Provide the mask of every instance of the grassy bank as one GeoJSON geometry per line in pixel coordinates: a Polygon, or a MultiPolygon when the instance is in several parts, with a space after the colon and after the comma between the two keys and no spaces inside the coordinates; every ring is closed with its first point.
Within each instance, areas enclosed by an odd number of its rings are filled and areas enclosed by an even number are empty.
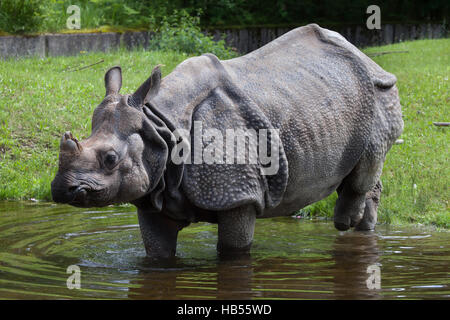
{"type": "MultiPolygon", "coordinates": [[[[169,52],[119,51],[114,53],[82,54],[76,57],[36,58],[2,61],[0,67],[0,199],[50,199],[50,183],[56,171],[59,140],[62,133],[69,129],[81,140],[89,135],[93,110],[104,96],[103,74],[106,69],[112,65],[121,64],[125,83],[121,92],[132,92],[149,74],[154,64],[164,64],[163,75],[167,74],[188,55],[169,52]],[[70,72],[77,68],[95,63],[101,60],[105,61],[86,69],[70,72]]],[[[410,222],[436,225],[442,227],[450,227],[448,176],[448,128],[433,127],[432,121],[449,121],[450,91],[448,77],[450,69],[449,53],[450,39],[408,42],[384,47],[370,48],[366,52],[374,52],[394,50],[405,50],[409,52],[378,56],[373,59],[384,68],[397,75],[406,128],[401,138],[405,140],[404,144],[394,146],[388,156],[382,178],[384,190],[380,212],[380,221],[394,223],[410,222]]],[[[314,215],[332,216],[335,194],[329,198],[304,210],[314,215]]]]}

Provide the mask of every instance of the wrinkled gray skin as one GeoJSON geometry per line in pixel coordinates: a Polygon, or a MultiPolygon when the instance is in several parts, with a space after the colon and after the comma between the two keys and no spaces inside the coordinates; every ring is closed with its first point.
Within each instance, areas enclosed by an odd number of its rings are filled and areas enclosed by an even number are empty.
{"type": "MultiPolygon", "coordinates": [[[[307,205],[320,200],[337,190],[338,198],[335,208],[334,222],[337,229],[373,230],[377,218],[377,209],[381,191],[380,177],[386,154],[402,131],[403,125],[395,76],[386,72],[337,33],[310,24],[291,31],[256,51],[239,58],[223,61],[210,54],[188,59],[162,80],[158,66],[133,95],[119,95],[123,76],[119,67],[112,68],[105,74],[106,96],[93,113],[91,137],[79,143],[69,132],[63,135],[61,143],[59,170],[52,184],[52,194],[55,201],[82,207],[102,206],[129,201],[137,206],[142,238],[149,257],[169,257],[175,254],[177,233],[191,222],[204,221],[218,223],[218,251],[224,253],[249,250],[252,242],[255,220],[259,218],[289,215],[307,205]],[[260,165],[174,164],[169,156],[177,141],[172,132],[177,128],[193,131],[193,121],[202,121],[203,129],[216,128],[224,133],[229,128],[279,129],[280,148],[280,168],[277,174],[270,176],[261,175],[260,165]]],[[[191,139],[192,151],[196,142],[191,139]]]]}

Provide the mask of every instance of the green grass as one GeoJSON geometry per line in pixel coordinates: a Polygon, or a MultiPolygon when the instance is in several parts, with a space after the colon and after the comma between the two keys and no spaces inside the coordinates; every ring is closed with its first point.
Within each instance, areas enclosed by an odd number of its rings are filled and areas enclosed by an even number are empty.
{"type": "MultiPolygon", "coordinates": [[[[394,146],[388,155],[383,177],[384,191],[381,208],[381,218],[387,221],[404,221],[435,225],[450,228],[450,212],[449,207],[450,195],[449,182],[450,172],[448,146],[450,132],[448,127],[436,127],[432,123],[441,121],[450,121],[450,39],[441,40],[427,40],[397,44],[388,48],[394,50],[406,50],[410,52],[381,56],[375,59],[382,67],[398,76],[398,85],[404,117],[405,128],[401,138],[405,140],[404,144],[394,146]]],[[[368,52],[376,51],[371,48],[368,52]]]]}
{"type": "MultiPolygon", "coordinates": [[[[57,169],[58,146],[61,134],[69,129],[79,138],[86,138],[90,132],[92,112],[104,96],[103,74],[110,66],[118,64],[122,65],[124,82],[122,93],[132,93],[149,75],[153,66],[163,63],[163,75],[167,74],[179,63],[189,56],[171,52],[149,52],[138,50],[132,52],[121,50],[113,53],[101,53],[83,54],[75,57],[35,58],[1,61],[0,69],[0,199],[27,199],[32,198],[50,200],[50,183],[57,169]],[[102,59],[106,61],[87,69],[73,72],[62,71],[67,68],[92,64],[102,59]]],[[[394,50],[406,50],[410,52],[378,56],[373,59],[386,70],[397,75],[405,124],[404,132],[400,138],[405,140],[404,144],[393,146],[387,158],[382,179],[384,190],[379,211],[380,221],[390,223],[418,223],[446,228],[450,228],[448,145],[449,128],[433,126],[432,121],[450,121],[450,91],[448,78],[450,73],[450,39],[424,40],[366,49],[367,53],[394,50]]],[[[336,194],[303,210],[315,216],[332,216],[336,194]]]]}

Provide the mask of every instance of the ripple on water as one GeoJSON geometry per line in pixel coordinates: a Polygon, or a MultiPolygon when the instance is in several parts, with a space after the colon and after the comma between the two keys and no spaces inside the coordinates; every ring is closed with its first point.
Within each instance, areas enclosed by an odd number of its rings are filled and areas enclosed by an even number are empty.
{"type": "Polygon", "coordinates": [[[449,298],[449,233],[432,231],[418,228],[378,226],[376,232],[337,232],[329,222],[286,218],[258,220],[251,256],[223,260],[216,255],[217,227],[207,223],[193,224],[180,233],[176,259],[157,263],[147,259],[142,244],[136,215],[133,207],[108,207],[104,209],[88,210],[45,203],[0,202],[0,298],[59,299],[81,298],[136,299],[172,299],[195,298],[214,299],[218,298],[249,299],[267,298],[274,299],[334,299],[449,298]],[[69,265],[78,265],[81,270],[81,290],[69,290],[66,285],[67,275],[66,270],[69,265]],[[378,266],[381,273],[381,289],[368,289],[366,282],[369,276],[367,272],[369,266],[378,266]]]}

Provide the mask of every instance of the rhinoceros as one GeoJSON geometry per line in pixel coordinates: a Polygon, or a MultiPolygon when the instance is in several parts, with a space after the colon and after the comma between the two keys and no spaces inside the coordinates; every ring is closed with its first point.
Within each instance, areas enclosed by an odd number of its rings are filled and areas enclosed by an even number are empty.
{"type": "Polygon", "coordinates": [[[404,127],[395,76],[385,71],[336,32],[311,24],[293,30],[255,51],[240,57],[224,61],[209,53],[187,59],[162,80],[160,66],[155,67],[146,81],[132,94],[119,94],[122,83],[121,67],[115,66],[105,73],[106,96],[93,113],[91,136],[80,142],[68,131],[62,136],[60,144],[59,168],[51,187],[53,201],[81,207],[98,207],[121,203],[130,203],[136,205],[141,233],[147,255],[151,257],[170,257],[175,255],[178,231],[192,223],[202,221],[218,224],[218,253],[248,252],[252,243],[256,218],[287,216],[337,191],[338,197],[334,211],[334,225],[339,230],[373,230],[377,220],[377,210],[382,188],[380,177],[386,155],[404,127]],[[250,159],[251,151],[265,150],[266,158],[250,159]],[[214,142],[215,148],[211,153],[213,160],[200,157],[214,142]],[[244,149],[235,146],[235,139],[244,136],[244,149]],[[202,136],[207,130],[214,132],[214,138],[202,136]],[[232,148],[221,153],[220,145],[232,148]],[[228,132],[240,132],[231,138],[228,132]]]}

